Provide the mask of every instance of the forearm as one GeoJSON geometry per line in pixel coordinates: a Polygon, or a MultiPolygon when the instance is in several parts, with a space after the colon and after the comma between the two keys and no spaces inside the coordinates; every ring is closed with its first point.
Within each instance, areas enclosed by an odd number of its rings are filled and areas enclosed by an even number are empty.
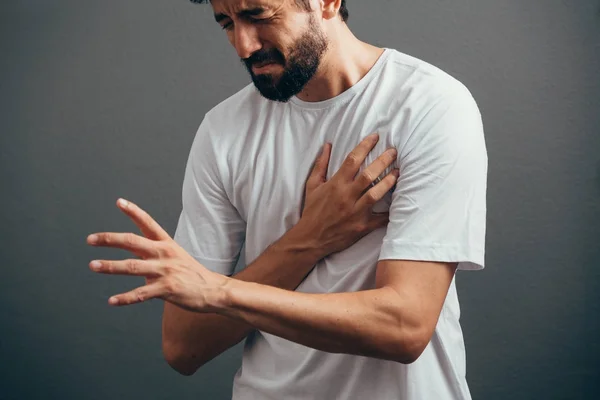
{"type": "MultiPolygon", "coordinates": [[[[243,321],[216,314],[202,314],[185,310],[165,301],[163,320],[163,351],[168,362],[181,373],[188,375],[192,374],[201,366],[245,338],[253,330],[252,326],[243,321]]],[[[291,290],[295,289],[303,280],[323,254],[313,248],[300,230],[291,230],[279,240],[273,244],[253,262],[233,277],[236,281],[255,282],[265,285],[291,290]]]]}
{"type": "Polygon", "coordinates": [[[317,263],[325,255],[321,249],[317,248],[317,243],[311,243],[304,231],[299,228],[293,228],[265,250],[258,258],[237,274],[233,276],[237,281],[252,282],[288,290],[294,290],[304,279],[317,263]]]}
{"type": "Polygon", "coordinates": [[[252,325],[257,329],[309,347],[332,353],[346,353],[404,362],[414,362],[413,338],[418,336],[418,316],[409,314],[396,291],[388,287],[351,293],[315,294],[297,293],[251,283],[229,281],[225,287],[224,294],[220,300],[219,313],[239,320],[252,325]]]}

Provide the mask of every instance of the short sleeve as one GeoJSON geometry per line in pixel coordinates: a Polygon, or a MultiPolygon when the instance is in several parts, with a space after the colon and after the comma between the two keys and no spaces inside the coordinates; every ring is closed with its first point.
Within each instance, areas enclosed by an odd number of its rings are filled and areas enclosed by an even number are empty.
{"type": "Polygon", "coordinates": [[[198,261],[212,271],[227,275],[233,274],[244,241],[246,224],[230,201],[224,188],[221,169],[219,161],[223,162],[223,155],[219,154],[213,141],[206,117],[202,123],[194,139],[186,165],[182,190],[182,209],[173,239],[198,261]]]}
{"type": "Polygon", "coordinates": [[[486,219],[487,154],[480,112],[471,94],[463,85],[449,93],[438,97],[418,121],[399,153],[400,174],[390,207],[390,222],[383,242],[379,259],[397,259],[444,262],[457,262],[459,269],[468,270],[483,269],[484,263],[486,219]]]}

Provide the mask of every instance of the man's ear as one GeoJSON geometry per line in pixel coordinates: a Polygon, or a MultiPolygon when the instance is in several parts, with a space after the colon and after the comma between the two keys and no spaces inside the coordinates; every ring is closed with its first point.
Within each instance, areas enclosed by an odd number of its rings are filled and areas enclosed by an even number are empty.
{"type": "Polygon", "coordinates": [[[320,0],[319,2],[322,11],[323,19],[330,20],[335,18],[339,18],[339,10],[341,6],[341,0],[320,0]]]}

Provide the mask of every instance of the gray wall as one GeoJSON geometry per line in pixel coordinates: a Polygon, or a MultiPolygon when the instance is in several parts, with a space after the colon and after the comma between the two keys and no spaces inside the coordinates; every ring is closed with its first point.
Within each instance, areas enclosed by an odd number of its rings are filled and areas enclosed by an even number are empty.
{"type": "MultiPolygon", "coordinates": [[[[212,19],[210,8],[179,1],[138,0],[85,2],[78,0],[5,0],[0,3],[0,236],[0,399],[54,398],[59,399],[175,398],[180,399],[227,399],[240,356],[239,346],[203,368],[192,378],[180,377],[163,362],[160,346],[160,301],[117,310],[106,305],[107,296],[138,286],[138,279],[94,275],[86,266],[92,258],[128,258],[128,252],[92,249],[84,243],[89,232],[138,230],[114,205],[120,195],[137,202],[173,234],[180,209],[180,193],[186,158],[195,132],[205,112],[249,81],[234,52],[212,19]]],[[[458,275],[468,356],[468,379],[475,399],[584,399],[599,395],[600,231],[600,5],[597,0],[491,0],[349,1],[351,27],[360,38],[382,46],[392,47],[434,63],[464,81],[478,100],[485,122],[490,163],[488,202],[487,270],[458,275]]]]}

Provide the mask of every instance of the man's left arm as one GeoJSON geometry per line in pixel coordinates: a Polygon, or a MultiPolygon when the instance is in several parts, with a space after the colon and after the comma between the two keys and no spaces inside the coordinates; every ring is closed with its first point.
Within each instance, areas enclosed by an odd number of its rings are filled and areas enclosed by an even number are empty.
{"type": "Polygon", "coordinates": [[[456,263],[442,263],[396,260],[381,260],[377,266],[376,289],[349,293],[311,294],[294,292],[252,283],[230,280],[223,286],[223,296],[214,296],[220,300],[214,306],[221,314],[240,319],[252,325],[257,329],[325,352],[354,354],[406,363],[411,363],[417,359],[430,341],[456,268],[456,263]]]}
{"type": "Polygon", "coordinates": [[[149,216],[145,217],[152,225],[166,240],[158,242],[141,241],[140,245],[155,247],[154,253],[166,255],[138,267],[109,272],[145,276],[148,285],[109,299],[109,304],[124,305],[133,304],[153,298],[160,298],[195,312],[215,312],[247,322],[257,329],[307,346],[329,352],[354,354],[406,363],[414,362],[427,346],[435,328],[456,269],[481,269],[484,265],[487,159],[480,112],[467,88],[454,86],[416,113],[411,113],[414,126],[405,141],[396,138],[400,173],[390,206],[389,221],[376,268],[376,285],[370,290],[346,293],[312,294],[294,292],[254,283],[238,281],[209,271],[176,246],[149,216]]]}
{"type": "Polygon", "coordinates": [[[239,282],[225,282],[222,296],[216,299],[220,312],[245,321],[261,330],[307,346],[330,352],[347,353],[410,363],[418,358],[431,339],[456,269],[483,269],[485,227],[487,159],[481,116],[477,106],[469,91],[459,83],[434,97],[423,106],[414,110],[414,125],[407,140],[396,138],[400,173],[390,208],[390,218],[377,265],[375,287],[371,290],[348,293],[314,294],[296,293],[239,282]]]}

